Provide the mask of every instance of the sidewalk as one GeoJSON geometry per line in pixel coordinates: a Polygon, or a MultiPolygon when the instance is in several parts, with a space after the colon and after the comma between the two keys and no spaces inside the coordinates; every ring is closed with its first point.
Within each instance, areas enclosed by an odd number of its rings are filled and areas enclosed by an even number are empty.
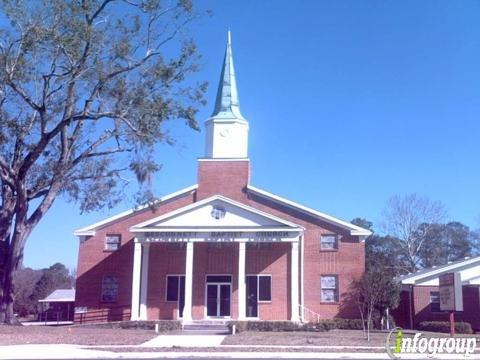
{"type": "MultiPolygon", "coordinates": [[[[213,358],[250,359],[260,358],[265,359],[269,358],[286,359],[371,359],[377,360],[390,359],[386,353],[365,353],[351,352],[347,353],[301,352],[221,352],[214,353],[208,352],[190,352],[186,351],[164,352],[112,352],[105,348],[105,351],[91,349],[78,345],[22,345],[0,346],[0,359],[77,359],[106,359],[135,358],[142,359],[165,358],[169,359],[194,357],[197,358],[213,358]]],[[[432,357],[428,359],[446,359],[457,360],[460,358],[455,354],[447,354],[440,356],[432,357]]],[[[405,359],[426,359],[417,355],[409,355],[405,354],[400,358],[405,359]]],[[[465,359],[480,359],[480,355],[476,354],[465,359]]]]}
{"type": "MultiPolygon", "coordinates": [[[[225,335],[158,335],[158,336],[139,345],[82,345],[60,344],[37,344],[0,346],[0,360],[7,359],[106,359],[135,358],[142,359],[165,358],[218,358],[246,359],[261,358],[300,359],[390,359],[386,353],[383,346],[341,346],[327,345],[323,346],[315,345],[288,346],[284,345],[222,345],[225,335]]],[[[442,354],[428,359],[446,359],[459,360],[459,354],[442,354]]],[[[416,354],[401,354],[401,359],[424,359],[427,357],[416,354]]],[[[461,355],[462,359],[480,359],[480,354],[477,353],[467,358],[461,355]]]]}
{"type": "Polygon", "coordinates": [[[191,347],[195,348],[206,347],[217,347],[221,345],[226,336],[224,335],[159,335],[153,339],[146,342],[138,346],[145,347],[191,347]]]}

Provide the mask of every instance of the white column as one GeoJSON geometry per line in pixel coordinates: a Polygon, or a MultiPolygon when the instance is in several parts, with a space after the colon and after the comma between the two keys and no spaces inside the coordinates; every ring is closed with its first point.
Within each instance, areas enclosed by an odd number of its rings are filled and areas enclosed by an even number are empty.
{"type": "Polygon", "coordinates": [[[294,241],[296,242],[292,242],[291,255],[291,321],[299,321],[299,245],[298,241],[294,241]]]}
{"type": "Polygon", "coordinates": [[[150,244],[146,243],[142,245],[142,258],[141,273],[140,296],[140,301],[139,320],[147,320],[147,305],[148,283],[149,261],[149,254],[150,244]]]}
{"type": "Polygon", "coordinates": [[[187,242],[186,251],[186,259],[185,282],[185,298],[183,314],[183,322],[187,322],[192,320],[192,303],[193,281],[193,266],[194,242],[187,242]]]}
{"type": "Polygon", "coordinates": [[[238,319],[242,320],[246,318],[246,277],[245,270],[246,248],[246,242],[239,242],[238,268],[238,319]]]}
{"type": "Polygon", "coordinates": [[[139,306],[140,294],[141,274],[142,252],[142,244],[139,242],[134,242],[134,257],[133,266],[132,289],[131,312],[131,320],[139,320],[139,306]]]}

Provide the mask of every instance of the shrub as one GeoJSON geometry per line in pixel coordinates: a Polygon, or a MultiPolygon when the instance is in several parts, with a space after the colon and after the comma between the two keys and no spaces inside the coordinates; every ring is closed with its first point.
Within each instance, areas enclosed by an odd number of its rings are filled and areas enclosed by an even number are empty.
{"type": "Polygon", "coordinates": [[[362,330],[363,328],[362,320],[360,319],[347,319],[337,318],[333,320],[336,329],[355,330],[362,330]]]}
{"type": "Polygon", "coordinates": [[[338,319],[326,320],[322,320],[318,322],[303,323],[301,324],[289,321],[232,321],[227,324],[231,331],[234,324],[235,325],[237,334],[244,331],[262,331],[277,332],[281,331],[285,332],[290,331],[298,331],[321,332],[328,331],[334,329],[347,329],[362,330],[362,323],[360,319],[346,319],[336,318],[338,319]]]}
{"type": "Polygon", "coordinates": [[[83,327],[105,328],[114,329],[131,329],[154,330],[155,328],[155,324],[158,324],[159,328],[159,332],[162,332],[174,330],[178,330],[182,328],[181,322],[174,320],[159,320],[157,321],[123,321],[89,324],[76,325],[74,326],[83,327]]]}
{"type": "MultiPolygon", "coordinates": [[[[427,321],[418,323],[418,330],[447,333],[450,332],[450,323],[447,321],[427,321]]],[[[472,328],[470,323],[466,322],[455,322],[455,332],[463,334],[472,334],[473,332],[472,328]]]]}

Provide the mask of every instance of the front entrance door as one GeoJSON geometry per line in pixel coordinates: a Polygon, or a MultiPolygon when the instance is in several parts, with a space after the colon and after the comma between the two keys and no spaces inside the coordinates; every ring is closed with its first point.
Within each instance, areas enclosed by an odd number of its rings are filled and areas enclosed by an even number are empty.
{"type": "Polygon", "coordinates": [[[209,283],[207,285],[207,317],[230,317],[230,305],[231,285],[223,283],[217,283],[213,284],[209,283]]]}

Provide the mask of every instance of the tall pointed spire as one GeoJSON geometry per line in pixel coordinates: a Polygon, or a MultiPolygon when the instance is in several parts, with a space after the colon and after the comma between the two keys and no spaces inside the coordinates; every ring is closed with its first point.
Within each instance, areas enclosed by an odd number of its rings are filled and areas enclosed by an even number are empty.
{"type": "Polygon", "coordinates": [[[248,139],[249,125],[240,112],[239,102],[231,47],[231,35],[229,30],[228,32],[227,45],[214,110],[210,118],[205,121],[206,138],[205,151],[205,157],[211,159],[248,159],[248,139]]]}
{"type": "Polygon", "coordinates": [[[214,110],[211,117],[220,118],[239,119],[244,120],[244,119],[240,111],[238,94],[232,54],[231,41],[231,33],[229,29],[227,37],[227,43],[223,66],[219,83],[215,105],[214,110]]]}

